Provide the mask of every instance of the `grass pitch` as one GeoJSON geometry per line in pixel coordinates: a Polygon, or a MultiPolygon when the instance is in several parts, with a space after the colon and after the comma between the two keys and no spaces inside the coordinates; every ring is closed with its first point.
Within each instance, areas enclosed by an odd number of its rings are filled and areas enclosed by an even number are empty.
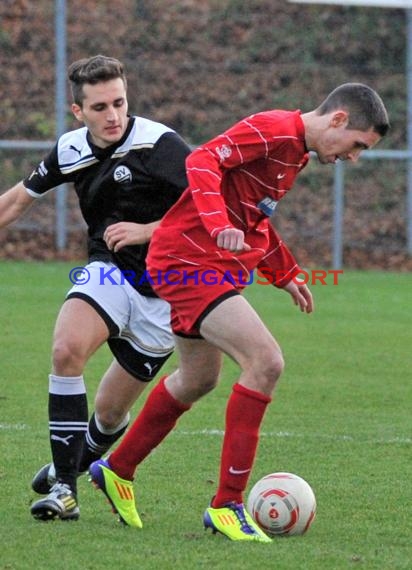
{"type": "MultiPolygon", "coordinates": [[[[80,521],[39,523],[30,517],[29,506],[34,497],[30,487],[31,476],[49,457],[47,421],[47,392],[52,328],[69,283],[68,276],[72,263],[0,263],[0,294],[1,350],[0,427],[1,454],[0,475],[0,570],[64,568],[68,570],[132,569],[163,570],[209,569],[220,570],[267,568],[313,570],[369,569],[384,570],[410,569],[412,565],[411,483],[411,350],[412,340],[410,307],[412,275],[371,272],[344,272],[337,285],[313,285],[317,311],[311,315],[300,314],[285,293],[260,285],[250,286],[247,296],[282,345],[287,367],[263,424],[261,442],[250,486],[263,475],[275,471],[292,471],[302,476],[313,486],[318,502],[318,515],[307,536],[275,539],[272,544],[237,544],[203,531],[201,516],[216,487],[226,399],[237,376],[237,368],[227,358],[219,387],[182,418],[173,434],[142,464],[135,483],[136,495],[145,528],[140,531],[119,525],[100,492],[96,492],[84,477],[79,481],[80,521]]],[[[90,410],[98,380],[112,358],[105,347],[94,356],[86,370],[90,410]]],[[[172,370],[177,363],[173,356],[164,370],[172,370]]],[[[141,406],[139,401],[132,412],[136,414],[141,406]]]]}

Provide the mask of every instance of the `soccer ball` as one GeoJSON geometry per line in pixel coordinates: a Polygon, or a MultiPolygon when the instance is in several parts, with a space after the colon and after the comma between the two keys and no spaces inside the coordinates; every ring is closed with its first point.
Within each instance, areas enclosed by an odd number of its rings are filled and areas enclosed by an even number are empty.
{"type": "Polygon", "coordinates": [[[249,494],[247,502],[247,510],[264,532],[271,537],[278,536],[302,535],[308,530],[315,517],[316,509],[316,499],[313,491],[309,484],[302,478],[292,473],[279,472],[266,475],[255,484],[249,494]]]}

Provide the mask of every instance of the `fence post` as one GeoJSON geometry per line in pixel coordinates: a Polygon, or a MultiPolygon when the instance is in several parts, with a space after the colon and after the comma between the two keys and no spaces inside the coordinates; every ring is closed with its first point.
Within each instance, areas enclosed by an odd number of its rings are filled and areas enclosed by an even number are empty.
{"type": "MultiPolygon", "coordinates": [[[[412,154],[412,9],[406,10],[407,24],[407,40],[406,60],[407,95],[407,137],[408,151],[412,154]]],[[[407,195],[406,220],[407,242],[407,251],[409,255],[412,255],[412,158],[410,154],[407,163],[407,195]]]]}
{"type": "Polygon", "coordinates": [[[344,167],[343,162],[338,160],[335,165],[334,172],[334,212],[333,235],[333,255],[332,264],[334,269],[341,269],[343,264],[343,223],[344,201],[344,167]]]}
{"type": "MultiPolygon", "coordinates": [[[[64,132],[66,128],[66,27],[66,0],[55,0],[55,81],[56,99],[55,103],[56,123],[56,135],[58,139],[64,132]]],[[[67,185],[63,185],[56,191],[55,200],[56,211],[55,228],[55,244],[58,251],[65,250],[67,243],[67,185]]]]}

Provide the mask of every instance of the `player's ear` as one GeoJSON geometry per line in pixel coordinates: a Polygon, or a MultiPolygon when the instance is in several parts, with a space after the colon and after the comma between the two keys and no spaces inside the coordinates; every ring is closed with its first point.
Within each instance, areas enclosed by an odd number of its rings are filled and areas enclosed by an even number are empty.
{"type": "Polygon", "coordinates": [[[330,123],[330,127],[331,126],[335,128],[341,127],[345,127],[347,124],[349,120],[349,114],[347,111],[343,110],[338,110],[334,112],[333,113],[331,117],[330,123]]]}
{"type": "Polygon", "coordinates": [[[73,114],[78,121],[83,122],[83,116],[81,107],[77,104],[76,103],[72,103],[71,108],[73,114]]]}

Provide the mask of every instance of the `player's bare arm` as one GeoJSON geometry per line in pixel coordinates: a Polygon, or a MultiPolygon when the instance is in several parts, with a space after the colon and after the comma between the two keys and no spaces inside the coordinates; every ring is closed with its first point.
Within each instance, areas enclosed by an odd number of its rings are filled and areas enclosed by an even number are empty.
{"type": "Polygon", "coordinates": [[[145,224],[140,224],[132,222],[118,222],[107,227],[103,237],[109,249],[115,252],[128,245],[139,245],[149,242],[154,231],[158,227],[160,220],[145,224]]]}
{"type": "Polygon", "coordinates": [[[314,302],[312,294],[309,289],[305,283],[301,283],[296,279],[292,279],[283,289],[288,292],[291,296],[295,305],[299,307],[302,312],[311,313],[314,309],[314,302]]]}
{"type": "Polygon", "coordinates": [[[25,187],[21,181],[9,190],[0,196],[0,227],[5,227],[19,218],[31,205],[35,199],[29,195],[25,187]]]}

